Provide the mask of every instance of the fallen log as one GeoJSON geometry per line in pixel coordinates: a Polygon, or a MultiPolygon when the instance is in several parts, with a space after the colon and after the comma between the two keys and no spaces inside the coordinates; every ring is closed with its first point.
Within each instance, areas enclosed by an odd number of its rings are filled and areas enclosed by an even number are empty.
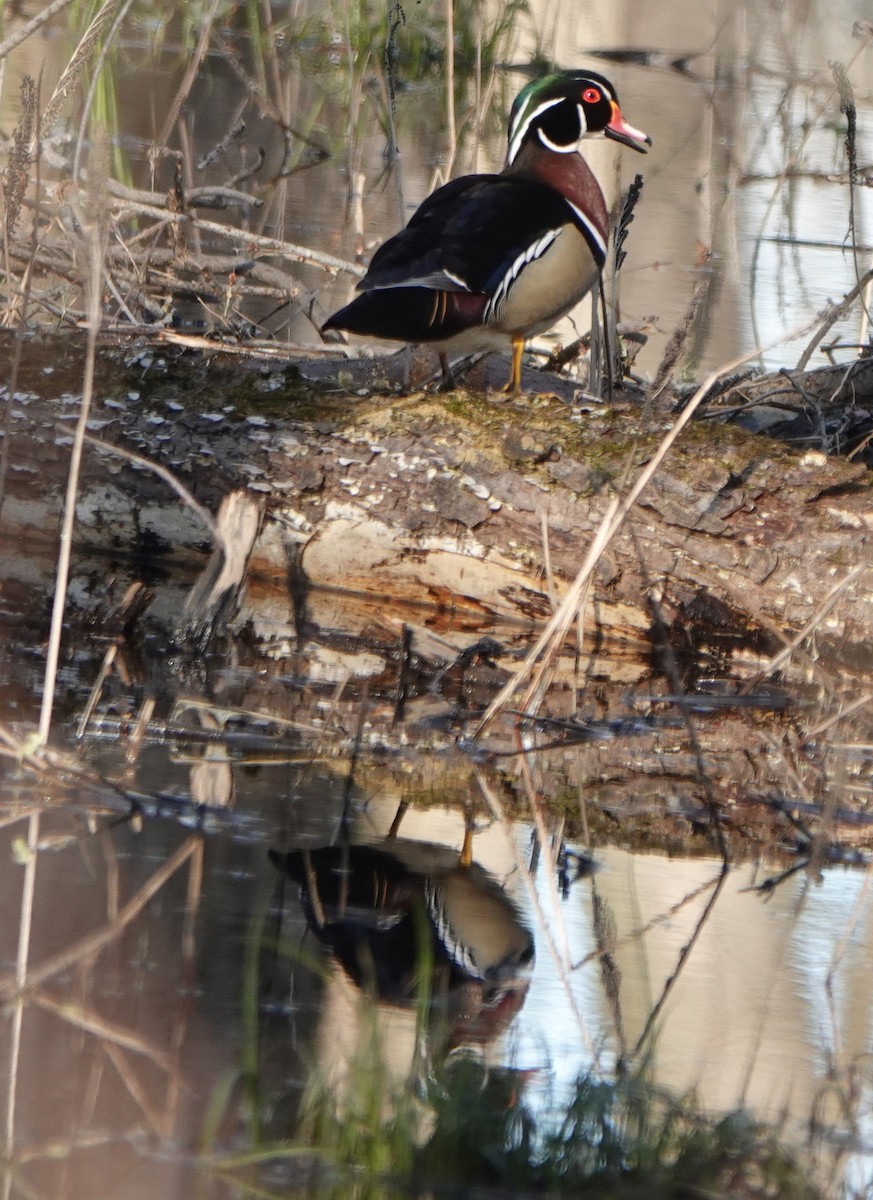
{"type": "MultiPolygon", "coordinates": [[[[614,492],[623,493],[653,453],[672,419],[628,402],[609,405],[580,395],[567,399],[568,382],[540,376],[539,387],[555,384],[565,392],[510,398],[481,391],[395,393],[384,362],[364,368],[351,364],[256,365],[218,353],[196,356],[154,346],[103,357],[102,404],[95,407],[92,431],[104,447],[89,451],[77,521],[78,543],[114,552],[200,557],[211,549],[210,533],[159,477],[116,456],[113,446],[133,450],[181,476],[200,503],[214,511],[226,493],[244,486],[264,499],[267,514],[250,558],[247,606],[253,620],[266,605],[274,628],[282,612],[291,630],[313,589],[339,589],[422,606],[422,612],[441,613],[443,625],[509,620],[529,627],[542,621],[575,572],[614,492]]],[[[854,672],[871,668],[873,489],[864,465],[811,450],[800,452],[732,425],[696,421],[686,430],[599,564],[585,615],[586,637],[648,642],[655,624],[680,643],[704,625],[741,645],[755,643],[769,652],[814,626],[817,655],[854,672]]],[[[69,452],[57,405],[76,407],[59,370],[48,377],[35,373],[13,410],[3,528],[16,536],[53,536],[69,452]]]]}

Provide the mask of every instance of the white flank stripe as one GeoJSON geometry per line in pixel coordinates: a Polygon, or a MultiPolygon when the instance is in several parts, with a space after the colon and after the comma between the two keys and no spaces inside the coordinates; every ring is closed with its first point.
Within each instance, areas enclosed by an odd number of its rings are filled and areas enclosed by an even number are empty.
{"type": "Polygon", "coordinates": [[[562,228],[556,228],[548,231],[537,240],[529,245],[513,262],[501,280],[486,307],[482,319],[486,325],[499,315],[499,310],[505,302],[512,285],[528,264],[542,256],[554,242],[560,233],[562,228]]]}
{"type": "Polygon", "coordinates": [[[426,907],[433,922],[439,939],[454,962],[473,977],[484,978],[483,973],[474,959],[472,951],[459,939],[449,919],[438,888],[428,879],[424,890],[426,907]]]}

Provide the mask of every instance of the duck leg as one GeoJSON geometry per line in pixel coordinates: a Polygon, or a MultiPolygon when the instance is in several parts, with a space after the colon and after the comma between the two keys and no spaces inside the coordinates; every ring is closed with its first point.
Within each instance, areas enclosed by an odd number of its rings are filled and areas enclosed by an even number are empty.
{"type": "Polygon", "coordinates": [[[457,385],[447,354],[443,351],[439,351],[439,358],[442,374],[442,381],[440,386],[440,390],[447,391],[453,390],[457,385]]]}
{"type": "Polygon", "coordinates": [[[465,821],[465,828],[463,844],[459,855],[458,866],[464,868],[468,868],[472,863],[472,858],[473,838],[475,831],[475,825],[471,820],[465,821]]]}
{"type": "Polygon", "coordinates": [[[401,800],[393,818],[387,835],[387,839],[394,839],[398,836],[401,822],[405,814],[409,807],[409,800],[401,800]]]}
{"type": "Polygon", "coordinates": [[[521,390],[521,363],[525,342],[524,336],[516,334],[512,336],[512,357],[510,378],[503,391],[509,394],[518,395],[521,390]]]}

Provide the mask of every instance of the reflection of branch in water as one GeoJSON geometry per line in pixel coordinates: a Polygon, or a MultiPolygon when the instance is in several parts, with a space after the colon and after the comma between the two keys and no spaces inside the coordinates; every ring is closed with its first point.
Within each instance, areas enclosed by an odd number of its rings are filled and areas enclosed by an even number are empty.
{"type": "Polygon", "coordinates": [[[772,894],[776,888],[799,872],[807,870],[809,863],[808,857],[781,872],[777,875],[769,877],[761,883],[741,890],[767,895],[772,894]]]}
{"type": "MultiPolygon", "coordinates": [[[[15,985],[21,989],[26,978],[33,928],[33,918],[37,863],[38,857],[36,850],[39,841],[41,813],[39,809],[32,809],[29,815],[27,845],[28,855],[24,865],[24,874],[22,885],[15,976],[15,985]]],[[[16,1004],[12,1015],[6,1105],[6,1119],[4,1143],[4,1156],[8,1162],[12,1160],[15,1138],[15,1114],[18,1095],[18,1076],[20,1064],[24,1013],[24,1004],[16,1004]]]]}
{"type": "Polygon", "coordinates": [[[80,1002],[57,999],[41,990],[32,997],[33,1003],[76,1028],[98,1037],[102,1040],[146,1058],[164,1073],[172,1070],[172,1057],[141,1035],[106,1019],[80,1002]]]}
{"type": "MultiPolygon", "coordinates": [[[[720,877],[716,876],[695,888],[666,910],[652,918],[643,926],[631,932],[616,943],[617,949],[641,939],[650,931],[658,926],[669,922],[687,905],[714,886],[720,877]]],[[[600,949],[590,952],[572,965],[572,970],[577,971],[600,956],[600,949]]]]}
{"type": "Polygon", "coordinates": [[[592,889],[593,913],[593,925],[600,965],[603,988],[611,1015],[620,1057],[625,1059],[627,1047],[621,1005],[621,970],[615,957],[617,943],[615,918],[609,902],[599,894],[595,882],[592,889]]]}
{"type": "MultiPolygon", "coordinates": [[[[831,1025],[834,1061],[831,1067],[833,1073],[841,1072],[851,1084],[855,1081],[856,1064],[846,1060],[845,1049],[842,1044],[840,1021],[836,1009],[836,1001],[834,983],[836,974],[841,964],[850,942],[856,934],[858,922],[862,912],[867,912],[872,874],[868,869],[838,944],[834,950],[825,979],[824,986],[831,1025]]],[[[852,1116],[858,1112],[857,1100],[847,1108],[852,1116]]],[[[856,1126],[854,1131],[855,1137],[859,1138],[859,1131],[856,1126]]]]}
{"type": "Polygon", "coordinates": [[[493,760],[504,758],[522,758],[552,750],[648,735],[662,730],[675,728],[678,724],[674,718],[648,715],[621,717],[604,720],[595,719],[547,717],[518,710],[507,710],[507,715],[517,718],[518,724],[515,730],[516,744],[509,749],[493,748],[489,749],[489,757],[493,760]],[[526,744],[521,741],[521,735],[527,727],[555,730],[556,735],[552,740],[526,744]]]}
{"type": "Polygon", "coordinates": [[[357,724],[344,786],[342,803],[341,830],[346,841],[352,814],[352,799],[355,775],[363,741],[364,730],[370,708],[368,683],[365,679],[361,691],[357,724]]]}
{"type": "MultiPolygon", "coordinates": [[[[191,797],[144,791],[125,786],[124,782],[100,774],[75,755],[46,746],[37,747],[33,737],[22,740],[0,722],[0,757],[9,758],[38,775],[44,783],[57,790],[52,799],[63,803],[65,812],[86,815],[90,820],[97,815],[111,815],[114,819],[104,829],[144,817],[173,820],[182,827],[209,834],[228,829],[250,834],[263,823],[249,814],[236,814],[220,807],[211,807],[191,797]]],[[[113,741],[127,732],[125,722],[118,721],[112,727],[113,741]]],[[[91,831],[69,835],[65,841],[73,842],[93,835],[91,831]]],[[[297,761],[297,756],[290,755],[280,759],[273,755],[267,761],[297,761]]],[[[180,730],[173,730],[174,736],[181,736],[180,730]]],[[[0,812],[4,811],[4,804],[0,801],[0,812]]]]}
{"type": "MultiPolygon", "coordinates": [[[[828,88],[824,96],[813,104],[801,129],[801,135],[793,151],[786,145],[786,157],[764,211],[759,232],[754,241],[749,270],[749,292],[750,298],[749,313],[755,342],[760,343],[755,298],[757,294],[757,278],[761,249],[769,221],[786,181],[801,162],[803,152],[809,140],[820,127],[821,120],[839,90],[836,85],[828,88]]],[[[843,70],[846,74],[862,55],[873,36],[873,29],[859,32],[860,44],[843,70]]],[[[818,341],[814,341],[807,348],[797,365],[802,370],[818,341]]],[[[793,78],[786,91],[786,105],[793,95],[796,85],[793,78]]]]}
{"type": "Polygon", "coordinates": [[[724,860],[712,894],[707,903],[690,937],[679,953],[674,971],[666,980],[660,996],[653,1007],[633,1051],[634,1058],[638,1055],[651,1033],[668,997],[679,977],[714,907],[728,874],[729,864],[724,860]]]}
{"type": "Polygon", "coordinates": [[[847,850],[827,838],[827,828],[833,826],[837,819],[848,817],[837,809],[837,798],[835,793],[828,796],[827,804],[820,806],[810,802],[803,805],[806,809],[821,818],[822,824],[817,832],[812,831],[800,817],[797,803],[777,796],[766,797],[766,802],[786,819],[798,835],[801,844],[796,848],[800,860],[784,870],[745,890],[770,895],[784,882],[803,870],[813,878],[820,878],[824,865],[836,863],[870,868],[872,861],[859,850],[847,850]]]}
{"type": "Polygon", "coordinates": [[[11,971],[0,976],[0,1002],[5,1006],[13,1003],[35,988],[84,959],[95,955],[112,942],[140,913],[148,903],[195,853],[200,843],[200,837],[192,834],[121,909],[117,918],[96,931],[80,939],[26,975],[23,980],[17,980],[11,971]]]}
{"type": "Polygon", "coordinates": [[[102,1041],[101,1047],[109,1060],[115,1068],[119,1078],[145,1121],[157,1137],[167,1136],[166,1117],[151,1100],[131,1064],[117,1044],[111,1041],[102,1041]]]}
{"type": "Polygon", "coordinates": [[[669,634],[669,628],[663,616],[654,580],[649,570],[642,543],[631,519],[629,526],[646,590],[648,605],[653,617],[653,632],[657,641],[664,672],[674,693],[678,709],[686,727],[689,743],[694,759],[696,776],[709,814],[711,827],[714,833],[722,860],[724,873],[728,868],[728,850],[722,823],[722,810],[711,781],[702,744],[699,737],[692,709],[682,701],[685,691],[669,634]]]}

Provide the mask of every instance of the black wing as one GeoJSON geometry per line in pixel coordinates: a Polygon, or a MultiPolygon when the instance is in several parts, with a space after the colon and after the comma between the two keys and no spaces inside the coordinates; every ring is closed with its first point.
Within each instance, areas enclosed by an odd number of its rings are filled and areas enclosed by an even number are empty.
{"type": "Polygon", "coordinates": [[[391,238],[375,253],[367,273],[357,286],[362,292],[395,287],[421,287],[447,291],[491,294],[517,258],[546,234],[573,221],[573,212],[560,194],[548,186],[532,181],[496,175],[476,175],[458,178],[438,189],[423,202],[405,229],[391,238]]]}

